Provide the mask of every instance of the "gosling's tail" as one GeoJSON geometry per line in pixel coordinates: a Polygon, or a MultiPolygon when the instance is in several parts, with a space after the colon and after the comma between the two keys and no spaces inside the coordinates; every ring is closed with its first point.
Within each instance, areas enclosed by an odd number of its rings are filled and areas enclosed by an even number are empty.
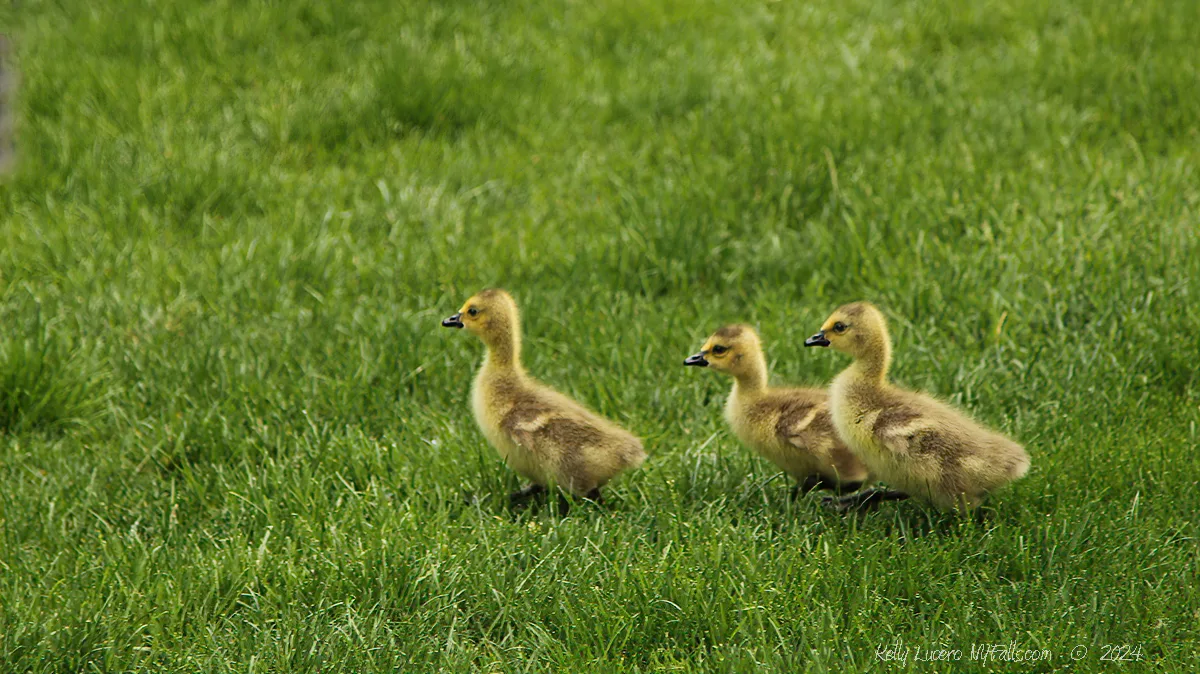
{"type": "Polygon", "coordinates": [[[647,456],[642,443],[640,439],[634,437],[628,445],[626,452],[626,461],[628,469],[637,469],[643,464],[647,456]]]}

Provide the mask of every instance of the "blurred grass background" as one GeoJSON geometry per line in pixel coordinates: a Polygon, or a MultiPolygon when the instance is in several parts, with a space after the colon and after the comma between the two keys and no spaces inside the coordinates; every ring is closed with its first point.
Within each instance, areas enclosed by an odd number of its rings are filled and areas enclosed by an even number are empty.
{"type": "Polygon", "coordinates": [[[231,2],[24,0],[0,8],[18,70],[16,168],[0,185],[0,668],[9,671],[837,671],[873,669],[878,644],[957,647],[1007,641],[1056,653],[1046,670],[1099,671],[1104,644],[1131,643],[1160,671],[1195,671],[1200,654],[1198,287],[1200,3],[1183,0],[749,2],[231,2]],[[944,396],[1029,445],[1033,472],[994,501],[999,516],[989,526],[959,525],[906,502],[854,520],[786,500],[786,480],[736,444],[719,419],[727,382],[680,363],[722,321],[751,321],[762,331],[776,381],[820,384],[846,363],[799,346],[839,302],[875,300],[892,318],[898,380],[944,396]],[[652,458],[612,487],[609,505],[557,518],[544,510],[510,513],[502,496],[518,484],[473,426],[467,396],[480,345],[437,324],[473,291],[503,285],[523,304],[530,370],[644,436],[652,458]],[[1082,662],[1067,657],[1077,643],[1093,649],[1082,662]]]}

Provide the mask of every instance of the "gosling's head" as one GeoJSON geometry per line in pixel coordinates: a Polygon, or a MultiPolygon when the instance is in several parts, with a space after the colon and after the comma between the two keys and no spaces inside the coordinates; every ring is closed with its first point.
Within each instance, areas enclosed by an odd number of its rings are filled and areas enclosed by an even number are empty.
{"type": "Polygon", "coordinates": [[[706,340],[701,351],[687,358],[683,363],[688,366],[707,367],[737,377],[755,373],[762,367],[762,350],[759,338],[754,329],[747,325],[735,324],[722,327],[706,340]]]}
{"type": "Polygon", "coordinates": [[[519,325],[519,315],[515,300],[503,289],[486,289],[469,298],[462,306],[458,312],[442,321],[442,326],[450,328],[465,328],[477,336],[490,346],[511,340],[516,333],[519,325]]]}
{"type": "Polygon", "coordinates": [[[886,321],[882,313],[873,305],[867,302],[857,302],[844,305],[835,310],[824,323],[820,331],[805,341],[804,345],[808,347],[815,346],[830,347],[856,358],[860,358],[884,355],[889,347],[889,342],[886,321]]]}

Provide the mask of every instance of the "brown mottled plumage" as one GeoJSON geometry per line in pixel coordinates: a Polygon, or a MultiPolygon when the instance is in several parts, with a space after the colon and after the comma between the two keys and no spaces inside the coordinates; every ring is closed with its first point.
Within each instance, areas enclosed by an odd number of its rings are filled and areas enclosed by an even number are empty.
{"type": "Polygon", "coordinates": [[[718,329],[705,343],[701,351],[686,360],[684,364],[709,367],[733,377],[734,383],[725,408],[725,418],[741,442],[800,481],[799,491],[807,492],[819,486],[852,491],[869,477],[866,468],[845,446],[836,435],[829,412],[827,395],[824,390],[807,388],[773,388],[768,386],[767,368],[759,338],[751,326],[729,325],[718,329]]]}
{"type": "Polygon", "coordinates": [[[640,466],[646,455],[638,438],[576,402],[539,382],[526,373],[520,362],[521,338],[518,309],[512,297],[502,289],[483,290],[469,299],[458,313],[442,322],[444,326],[466,328],[481,339],[487,347],[487,354],[473,385],[472,400],[475,417],[485,435],[509,466],[532,483],[513,497],[527,495],[553,483],[574,494],[599,499],[599,488],[623,470],[640,466]]]}
{"type": "Polygon", "coordinates": [[[899,491],[852,500],[844,499],[838,505],[851,506],[910,495],[946,510],[964,511],[977,507],[989,493],[1025,475],[1031,462],[1024,448],[1003,435],[982,426],[954,408],[927,395],[899,388],[886,381],[891,358],[891,345],[884,315],[870,303],[860,302],[842,306],[827,319],[819,333],[805,341],[806,346],[830,346],[855,358],[854,362],[833,381],[830,392],[832,416],[839,435],[875,476],[899,491]]]}

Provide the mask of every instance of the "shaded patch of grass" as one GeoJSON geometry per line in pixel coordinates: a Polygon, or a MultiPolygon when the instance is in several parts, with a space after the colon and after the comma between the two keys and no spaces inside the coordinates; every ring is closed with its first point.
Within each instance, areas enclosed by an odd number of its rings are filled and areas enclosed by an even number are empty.
{"type": "Polygon", "coordinates": [[[51,329],[36,323],[31,328],[14,334],[10,329],[0,336],[0,433],[22,433],[30,431],[62,431],[69,428],[86,427],[97,419],[104,410],[109,395],[107,374],[95,363],[93,354],[71,345],[51,329]]]}

